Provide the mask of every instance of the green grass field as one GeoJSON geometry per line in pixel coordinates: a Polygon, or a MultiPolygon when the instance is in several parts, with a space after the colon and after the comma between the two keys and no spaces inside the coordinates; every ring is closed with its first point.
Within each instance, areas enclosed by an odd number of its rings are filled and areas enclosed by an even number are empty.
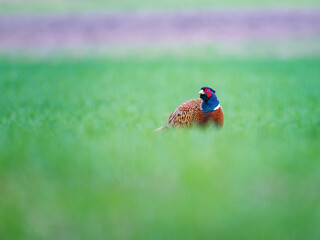
{"type": "Polygon", "coordinates": [[[319,0],[284,0],[280,1],[276,0],[203,0],[164,0],[160,1],[154,0],[109,0],[105,1],[99,0],[90,0],[92,1],[84,0],[50,0],[46,1],[38,0],[2,0],[0,3],[0,13],[31,13],[35,14],[52,13],[78,12],[103,11],[133,10],[150,9],[166,9],[171,10],[180,8],[184,9],[205,8],[218,8],[225,7],[229,8],[240,7],[267,7],[274,6],[272,7],[295,6],[299,7],[314,6],[319,6],[319,0]]]}
{"type": "Polygon", "coordinates": [[[0,61],[0,160],[0,239],[206,239],[320,239],[320,233],[320,160],[320,110],[319,106],[320,74],[320,58],[286,60],[262,59],[233,60],[229,59],[204,59],[159,57],[154,59],[114,58],[102,58],[26,60],[3,57],[0,61]],[[197,93],[203,85],[213,86],[225,112],[225,126],[220,130],[211,127],[203,129],[197,128],[182,130],[177,129],[156,133],[152,130],[164,124],[172,111],[185,100],[198,97],[197,93]]]}

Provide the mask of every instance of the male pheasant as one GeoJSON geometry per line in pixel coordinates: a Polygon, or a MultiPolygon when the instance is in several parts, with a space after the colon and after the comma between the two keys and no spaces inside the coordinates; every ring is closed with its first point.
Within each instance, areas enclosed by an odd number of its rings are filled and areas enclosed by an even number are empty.
{"type": "Polygon", "coordinates": [[[188,127],[196,124],[202,126],[212,123],[219,127],[223,127],[224,117],[223,112],[214,90],[209,87],[202,87],[199,93],[200,95],[200,99],[195,99],[189,100],[179,106],[170,116],[165,126],[161,127],[155,130],[161,130],[165,128],[176,127],[188,127]]]}

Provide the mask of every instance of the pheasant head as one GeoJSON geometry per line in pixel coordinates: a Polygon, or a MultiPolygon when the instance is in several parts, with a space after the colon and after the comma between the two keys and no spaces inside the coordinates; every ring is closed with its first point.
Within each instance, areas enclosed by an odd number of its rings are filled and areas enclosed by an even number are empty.
{"type": "Polygon", "coordinates": [[[215,93],[217,93],[212,88],[208,87],[204,86],[206,87],[202,87],[199,93],[200,95],[200,97],[203,101],[201,105],[201,110],[206,113],[211,112],[220,107],[219,102],[215,93]]]}

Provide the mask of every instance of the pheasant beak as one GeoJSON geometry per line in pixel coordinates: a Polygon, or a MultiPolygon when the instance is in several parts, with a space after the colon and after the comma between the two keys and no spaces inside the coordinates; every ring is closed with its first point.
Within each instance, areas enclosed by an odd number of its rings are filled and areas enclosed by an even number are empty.
{"type": "Polygon", "coordinates": [[[205,93],[202,88],[199,92],[200,95],[204,95],[205,93]]]}

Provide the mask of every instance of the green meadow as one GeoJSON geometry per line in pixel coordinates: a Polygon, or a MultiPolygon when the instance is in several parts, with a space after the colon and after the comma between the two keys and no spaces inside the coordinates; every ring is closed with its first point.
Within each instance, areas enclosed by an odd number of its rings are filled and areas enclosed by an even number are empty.
{"type": "Polygon", "coordinates": [[[139,57],[110,58],[106,57],[29,59],[6,57],[0,59],[0,224],[0,239],[205,239],[320,239],[320,147],[320,98],[320,58],[310,58],[285,60],[269,59],[247,59],[179,58],[160,56],[151,59],[139,57]],[[205,84],[215,89],[225,114],[225,126],[220,130],[213,127],[153,132],[155,128],[164,125],[169,115],[178,105],[191,98],[198,98],[198,90],[205,84]]]}
{"type": "Polygon", "coordinates": [[[280,1],[276,0],[164,0],[160,1],[154,0],[107,0],[108,1],[96,0],[87,1],[85,0],[49,0],[45,1],[39,0],[2,0],[0,3],[0,13],[4,14],[13,13],[31,13],[35,14],[52,13],[58,13],[73,12],[73,13],[105,11],[122,11],[154,9],[172,10],[181,8],[193,10],[196,8],[200,8],[204,9],[211,8],[260,7],[278,7],[283,8],[284,6],[288,7],[289,6],[302,8],[315,6],[319,6],[319,0],[284,0],[280,1]]]}

